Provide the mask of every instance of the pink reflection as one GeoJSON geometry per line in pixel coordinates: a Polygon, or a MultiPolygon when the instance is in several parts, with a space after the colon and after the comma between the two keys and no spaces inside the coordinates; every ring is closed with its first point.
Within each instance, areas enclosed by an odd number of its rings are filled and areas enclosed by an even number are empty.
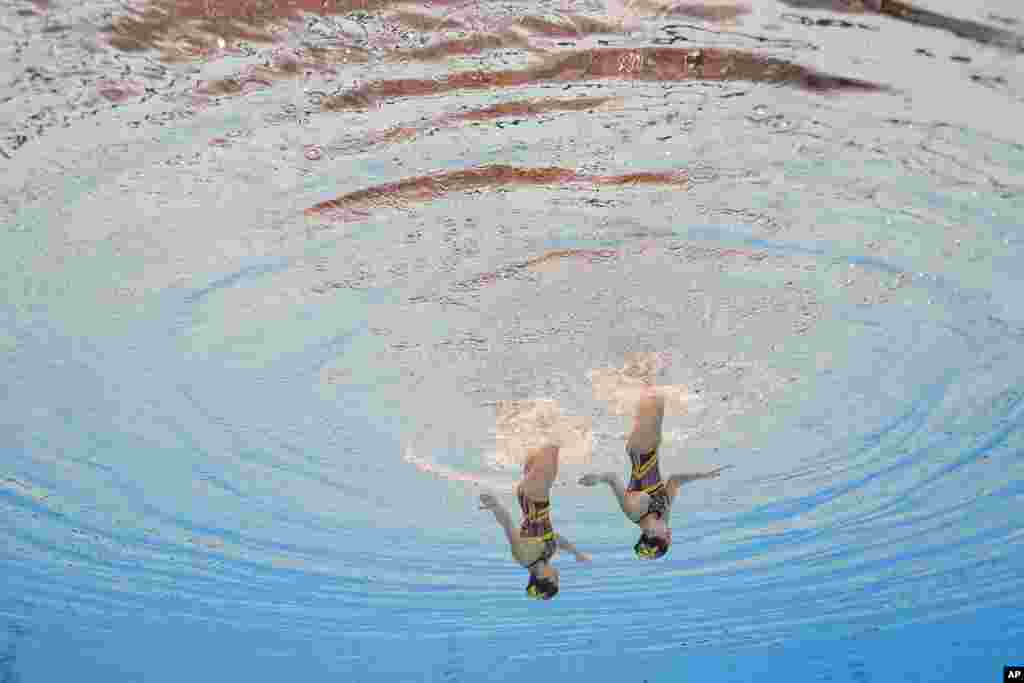
{"type": "Polygon", "coordinates": [[[97,87],[98,93],[111,102],[119,103],[132,98],[142,96],[145,92],[145,87],[141,83],[131,80],[113,80],[105,79],[98,82],[97,87]]]}

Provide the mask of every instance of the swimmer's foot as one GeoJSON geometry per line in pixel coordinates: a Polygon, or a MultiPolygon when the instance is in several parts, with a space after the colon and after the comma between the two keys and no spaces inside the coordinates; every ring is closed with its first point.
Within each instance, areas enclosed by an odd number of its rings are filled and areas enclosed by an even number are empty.
{"type": "Polygon", "coordinates": [[[721,472],[727,469],[734,467],[733,465],[726,465],[705,473],[702,475],[702,478],[715,478],[719,477],[721,472]]]}

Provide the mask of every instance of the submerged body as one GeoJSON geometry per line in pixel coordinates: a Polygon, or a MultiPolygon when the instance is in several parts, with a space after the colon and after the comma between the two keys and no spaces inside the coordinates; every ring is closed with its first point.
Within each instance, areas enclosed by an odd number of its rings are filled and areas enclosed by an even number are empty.
{"type": "Polygon", "coordinates": [[[550,500],[539,501],[528,498],[521,489],[517,487],[517,497],[523,517],[519,530],[519,542],[517,554],[517,547],[513,545],[513,556],[528,569],[537,563],[550,560],[558,550],[550,514],[550,500]],[[530,557],[539,551],[536,559],[529,561],[530,557]]]}
{"type": "Polygon", "coordinates": [[[558,446],[551,445],[530,451],[524,465],[523,478],[515,489],[523,519],[518,527],[514,525],[508,512],[495,496],[485,493],[480,496],[481,508],[491,510],[506,533],[514,559],[531,573],[527,591],[531,597],[550,599],[559,591],[559,572],[549,563],[558,550],[562,549],[572,553],[578,561],[590,560],[589,556],[578,551],[574,545],[554,530],[551,518],[550,491],[557,476],[559,451],[558,446]]]}
{"type": "Polygon", "coordinates": [[[627,450],[631,463],[631,477],[627,490],[627,494],[634,494],[643,493],[648,495],[648,508],[644,515],[655,514],[662,518],[666,515],[671,502],[665,481],[661,478],[657,449],[648,453],[640,455],[627,450]]]}
{"type": "Polygon", "coordinates": [[[589,474],[582,477],[579,482],[585,486],[593,486],[599,483],[607,483],[612,490],[625,516],[640,527],[642,533],[634,548],[639,558],[654,559],[666,554],[671,544],[670,512],[672,504],[682,484],[693,480],[718,477],[723,468],[701,473],[671,475],[666,481],[661,474],[658,457],[664,412],[664,399],[650,389],[637,405],[633,426],[626,448],[631,467],[629,486],[624,488],[617,474],[611,473],[589,474]]]}

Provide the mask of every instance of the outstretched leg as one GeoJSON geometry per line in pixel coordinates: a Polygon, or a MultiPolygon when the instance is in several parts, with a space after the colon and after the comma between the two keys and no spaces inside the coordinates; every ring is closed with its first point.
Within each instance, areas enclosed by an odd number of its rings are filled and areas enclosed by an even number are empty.
{"type": "Polygon", "coordinates": [[[704,479],[716,478],[720,476],[721,472],[732,467],[732,465],[726,465],[707,472],[683,474],[677,474],[673,475],[668,478],[667,489],[670,498],[674,499],[678,492],[681,485],[693,481],[704,479]]]}
{"type": "Polygon", "coordinates": [[[484,492],[480,496],[480,509],[484,509],[489,510],[493,513],[496,520],[502,528],[510,545],[514,550],[519,540],[519,532],[515,525],[511,516],[508,511],[493,494],[484,492]]]}
{"type": "MultiPolygon", "coordinates": [[[[627,459],[632,463],[629,453],[640,454],[649,454],[660,445],[662,423],[664,412],[664,399],[652,388],[647,388],[636,406],[633,427],[627,442],[627,459]]],[[[585,475],[578,481],[582,486],[594,486],[600,483],[606,483],[613,492],[620,507],[628,519],[635,521],[644,515],[649,506],[648,494],[643,492],[629,492],[616,473],[595,473],[585,475]]]]}
{"type": "Polygon", "coordinates": [[[558,470],[559,446],[550,444],[530,451],[524,464],[523,478],[519,485],[519,489],[527,498],[538,501],[550,499],[550,491],[557,476],[558,470]]]}
{"type": "Polygon", "coordinates": [[[646,508],[646,498],[640,500],[638,496],[627,493],[624,485],[616,473],[592,473],[584,475],[579,479],[579,483],[584,486],[591,487],[601,483],[607,484],[612,491],[621,509],[628,519],[635,520],[643,514],[646,508]]]}
{"type": "Polygon", "coordinates": [[[661,440],[662,426],[665,405],[664,398],[651,389],[647,391],[637,404],[633,425],[627,444],[627,451],[636,454],[648,454],[657,448],[661,440]]]}

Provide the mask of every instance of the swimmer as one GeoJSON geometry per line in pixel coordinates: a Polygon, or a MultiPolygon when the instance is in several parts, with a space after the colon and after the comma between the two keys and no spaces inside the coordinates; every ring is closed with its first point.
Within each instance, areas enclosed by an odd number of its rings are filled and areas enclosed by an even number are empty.
{"type": "Polygon", "coordinates": [[[613,473],[583,475],[579,481],[581,485],[590,487],[602,483],[609,484],[627,518],[641,528],[642,534],[633,549],[640,559],[656,559],[665,555],[671,545],[672,533],[669,525],[671,506],[682,484],[692,481],[718,477],[725,467],[702,473],[671,475],[666,482],[662,479],[657,459],[664,413],[664,398],[649,389],[637,404],[633,428],[626,446],[631,465],[631,477],[628,488],[624,488],[618,475],[613,473]]]}
{"type": "Polygon", "coordinates": [[[572,553],[579,562],[591,560],[587,554],[579,552],[572,543],[553,530],[550,515],[550,491],[557,475],[559,452],[559,446],[547,445],[530,451],[524,465],[523,478],[516,488],[517,497],[523,513],[523,520],[517,529],[509,513],[493,494],[485,493],[480,496],[481,509],[490,509],[506,534],[515,560],[529,571],[530,576],[526,591],[529,596],[536,599],[549,600],[557,594],[559,589],[559,572],[550,563],[558,548],[572,553]]]}

